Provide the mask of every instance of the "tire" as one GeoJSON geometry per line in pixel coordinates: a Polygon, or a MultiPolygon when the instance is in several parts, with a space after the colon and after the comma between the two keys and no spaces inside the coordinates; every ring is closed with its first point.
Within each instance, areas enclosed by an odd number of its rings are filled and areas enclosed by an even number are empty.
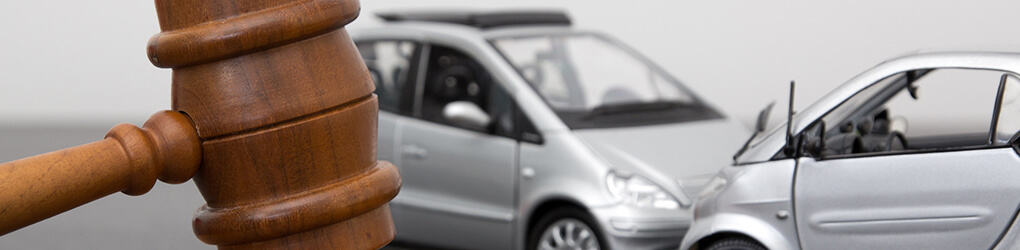
{"type": "Polygon", "coordinates": [[[767,250],[766,248],[753,240],[745,238],[727,238],[718,240],[711,243],[705,250],[767,250]]]}
{"type": "Polygon", "coordinates": [[[559,237],[561,239],[569,237],[582,240],[577,244],[589,247],[581,249],[596,249],[603,250],[610,249],[606,242],[600,229],[592,216],[586,212],[578,208],[572,207],[560,207],[549,211],[541,216],[535,225],[528,230],[527,245],[527,250],[540,250],[549,249],[548,246],[557,244],[555,242],[564,242],[567,240],[557,241],[551,237],[543,237],[555,226],[561,229],[559,232],[563,232],[565,223],[575,223],[573,232],[566,232],[560,235],[568,235],[559,237]],[[590,238],[583,237],[581,231],[585,228],[589,229],[588,234],[590,238]],[[549,245],[542,245],[543,241],[549,243],[549,245]],[[594,244],[594,248],[590,247],[594,244]]]}

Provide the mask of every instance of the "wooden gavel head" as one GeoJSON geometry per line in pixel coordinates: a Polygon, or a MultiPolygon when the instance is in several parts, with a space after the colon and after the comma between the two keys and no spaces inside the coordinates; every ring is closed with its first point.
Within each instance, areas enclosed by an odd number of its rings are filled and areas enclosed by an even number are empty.
{"type": "Polygon", "coordinates": [[[173,68],[172,108],[190,116],[202,141],[202,164],[194,178],[207,203],[192,222],[200,240],[226,248],[331,248],[342,246],[359,249],[380,247],[392,239],[394,231],[386,203],[396,195],[400,183],[394,167],[376,161],[376,143],[377,103],[369,73],[343,26],[355,19],[360,9],[356,0],[243,1],[219,0],[156,0],[162,32],[150,39],[149,56],[154,65],[173,68]]]}
{"type": "Polygon", "coordinates": [[[398,192],[400,179],[392,164],[376,161],[377,102],[368,70],[343,27],[356,18],[360,9],[357,0],[155,0],[161,31],[150,40],[148,54],[153,65],[172,69],[172,111],[158,113],[141,129],[126,124],[113,128],[104,141],[0,165],[0,181],[0,203],[28,194],[42,194],[60,188],[60,182],[81,182],[68,169],[52,188],[27,187],[3,190],[16,184],[2,184],[43,170],[32,166],[90,164],[88,168],[101,169],[102,174],[93,176],[108,183],[102,189],[88,190],[88,196],[67,192],[59,205],[38,198],[15,207],[18,214],[0,215],[0,222],[19,219],[18,223],[0,227],[3,234],[116,191],[137,195],[148,192],[156,178],[174,184],[193,178],[207,204],[198,210],[192,226],[199,239],[224,249],[378,249],[393,239],[394,231],[387,204],[398,192]],[[86,163],[61,159],[69,154],[85,156],[106,155],[109,161],[86,163]],[[50,209],[39,213],[33,202],[48,204],[50,209]]]}

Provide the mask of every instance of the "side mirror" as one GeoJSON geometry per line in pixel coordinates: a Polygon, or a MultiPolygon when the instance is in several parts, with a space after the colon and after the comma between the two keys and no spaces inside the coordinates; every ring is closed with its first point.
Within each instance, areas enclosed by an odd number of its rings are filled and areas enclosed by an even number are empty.
{"type": "Polygon", "coordinates": [[[491,119],[488,114],[475,104],[468,101],[454,101],[446,105],[443,110],[443,117],[455,125],[461,126],[474,129],[485,129],[491,123],[491,119]]]}
{"type": "Polygon", "coordinates": [[[804,140],[802,140],[803,145],[802,146],[804,152],[813,157],[820,160],[824,156],[826,144],[826,139],[825,135],[826,131],[826,125],[823,120],[819,120],[817,124],[812,127],[813,134],[807,134],[807,130],[805,133],[804,140]]]}

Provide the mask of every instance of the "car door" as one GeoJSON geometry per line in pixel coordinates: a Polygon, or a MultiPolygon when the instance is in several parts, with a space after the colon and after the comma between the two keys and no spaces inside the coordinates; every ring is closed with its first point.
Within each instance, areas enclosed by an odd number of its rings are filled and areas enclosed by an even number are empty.
{"type": "Polygon", "coordinates": [[[511,245],[515,198],[518,141],[513,138],[513,102],[505,91],[478,62],[466,53],[446,46],[429,45],[425,53],[427,67],[417,87],[418,107],[415,112],[417,119],[406,120],[399,128],[399,149],[403,188],[394,203],[404,208],[395,218],[399,239],[413,243],[446,248],[487,249],[508,249],[511,245]],[[444,114],[447,105],[454,102],[467,102],[479,108],[492,119],[488,126],[478,127],[465,126],[450,120],[444,114]]]}
{"type": "MultiPolygon", "coordinates": [[[[848,119],[829,118],[839,112],[833,111],[807,131],[829,127],[822,146],[826,149],[799,159],[794,187],[796,222],[802,249],[988,249],[995,245],[1016,215],[1020,198],[1020,159],[1015,149],[1006,140],[996,140],[994,125],[993,107],[1001,72],[984,70],[952,69],[935,69],[918,80],[905,80],[920,77],[914,72],[895,75],[882,81],[898,78],[909,82],[887,96],[876,94],[874,98],[889,98],[878,102],[853,100],[863,93],[873,93],[866,89],[843,104],[867,106],[852,112],[848,119]],[[894,114],[905,115],[910,129],[896,129],[895,120],[894,114]],[[910,88],[919,89],[912,94],[910,88]]],[[[1010,135],[1017,133],[1015,125],[1011,127],[1010,135]]],[[[895,85],[876,84],[870,88],[895,85]]],[[[853,110],[840,107],[835,110],[853,110]]]]}

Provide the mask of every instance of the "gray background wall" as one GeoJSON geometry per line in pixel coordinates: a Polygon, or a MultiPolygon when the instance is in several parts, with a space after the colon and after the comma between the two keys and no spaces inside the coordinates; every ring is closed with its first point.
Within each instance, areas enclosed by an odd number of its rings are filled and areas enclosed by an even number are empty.
{"type": "MultiPolygon", "coordinates": [[[[801,0],[779,1],[678,1],[662,0],[640,1],[531,1],[375,0],[362,2],[364,12],[351,29],[379,24],[372,11],[382,9],[458,7],[462,8],[493,9],[515,7],[549,7],[569,10],[578,27],[603,31],[620,38],[645,53],[723,110],[749,125],[759,108],[773,99],[784,105],[787,81],[795,79],[799,82],[797,107],[804,106],[857,73],[885,59],[916,50],[1015,50],[1020,39],[1015,16],[1020,1],[817,1],[801,0]]],[[[146,41],[159,30],[152,1],[0,1],[0,161],[7,161],[98,139],[117,122],[142,123],[151,113],[169,107],[170,73],[150,65],[145,56],[146,41]]],[[[158,184],[152,192],[138,198],[117,194],[0,238],[0,249],[181,249],[206,247],[191,235],[190,216],[203,201],[192,183],[177,185],[158,184]]]]}

